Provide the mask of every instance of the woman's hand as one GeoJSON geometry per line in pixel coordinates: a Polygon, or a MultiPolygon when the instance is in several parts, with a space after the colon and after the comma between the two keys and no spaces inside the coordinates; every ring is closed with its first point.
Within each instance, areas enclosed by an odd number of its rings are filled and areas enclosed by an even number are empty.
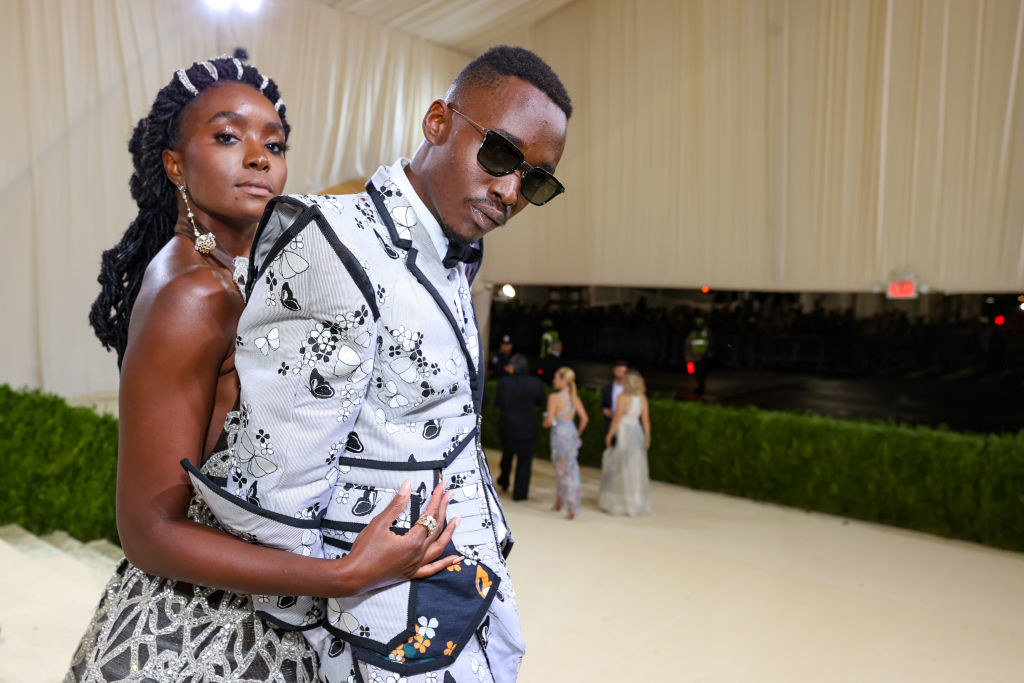
{"type": "Polygon", "coordinates": [[[609,429],[609,433],[606,435],[605,440],[605,444],[607,448],[611,448],[612,446],[613,434],[609,429]]]}
{"type": "Polygon", "coordinates": [[[443,484],[439,483],[432,493],[431,502],[422,514],[433,516],[439,523],[433,534],[423,525],[415,524],[403,535],[393,533],[389,527],[408,505],[411,489],[407,481],[385,509],[375,517],[357,537],[349,554],[342,560],[345,564],[344,597],[404,580],[426,578],[462,560],[457,554],[438,559],[448,543],[460,518],[456,518],[444,526],[445,512],[451,495],[443,492],[443,484]]]}

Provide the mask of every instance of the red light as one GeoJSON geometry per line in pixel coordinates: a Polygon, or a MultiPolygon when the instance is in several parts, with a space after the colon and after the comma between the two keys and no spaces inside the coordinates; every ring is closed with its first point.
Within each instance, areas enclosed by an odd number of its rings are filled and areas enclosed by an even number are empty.
{"type": "Polygon", "coordinates": [[[695,372],[695,367],[694,362],[691,361],[686,363],[687,373],[692,376],[695,372]]]}
{"type": "Polygon", "coordinates": [[[916,284],[914,280],[908,280],[898,281],[894,280],[889,283],[888,292],[888,298],[893,299],[907,299],[916,298],[917,294],[916,284]]]}
{"type": "Polygon", "coordinates": [[[543,375],[543,371],[542,369],[538,369],[537,372],[538,375],[543,375]]]}
{"type": "Polygon", "coordinates": [[[706,294],[710,292],[710,287],[705,285],[706,286],[702,286],[700,291],[705,294],[706,294]]]}
{"type": "Polygon", "coordinates": [[[1005,321],[1005,317],[1002,315],[999,315],[995,316],[994,321],[995,325],[1000,326],[1004,325],[1005,321]]]}

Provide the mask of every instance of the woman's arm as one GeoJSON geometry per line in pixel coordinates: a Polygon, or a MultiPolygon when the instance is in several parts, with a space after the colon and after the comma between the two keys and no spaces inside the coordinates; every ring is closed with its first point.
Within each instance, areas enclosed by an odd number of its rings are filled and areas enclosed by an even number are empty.
{"type": "MultiPolygon", "coordinates": [[[[358,538],[351,554],[340,560],[315,559],[251,544],[218,530],[188,520],[187,511],[191,491],[188,477],[178,462],[185,457],[200,466],[220,369],[233,341],[241,303],[212,270],[198,268],[144,289],[136,304],[121,373],[119,449],[117,483],[117,526],[126,557],[142,570],[161,576],[238,592],[283,595],[299,594],[327,597],[352,595],[372,585],[433,573],[452,563],[452,557],[436,561],[455,526],[427,541],[425,531],[398,536],[390,532],[389,525],[408,502],[410,492],[406,489],[358,538]]],[[[431,502],[439,508],[435,517],[443,520],[445,501],[437,490],[431,502]]]]}
{"type": "Polygon", "coordinates": [[[581,436],[589,421],[589,417],[580,399],[576,397],[574,402],[574,406],[576,414],[579,418],[578,433],[581,436]]]}
{"type": "Polygon", "coordinates": [[[549,429],[553,424],[555,416],[559,414],[557,410],[560,400],[560,395],[556,392],[549,395],[547,401],[547,405],[542,426],[549,429]]]}
{"type": "Polygon", "coordinates": [[[651,442],[651,431],[649,415],[649,404],[646,396],[641,397],[642,402],[641,419],[646,438],[646,448],[649,449],[651,442]]]}
{"type": "Polygon", "coordinates": [[[612,447],[612,441],[615,436],[623,415],[625,414],[628,403],[625,399],[629,398],[625,395],[622,395],[616,407],[614,415],[605,439],[606,447],[612,447]]]}

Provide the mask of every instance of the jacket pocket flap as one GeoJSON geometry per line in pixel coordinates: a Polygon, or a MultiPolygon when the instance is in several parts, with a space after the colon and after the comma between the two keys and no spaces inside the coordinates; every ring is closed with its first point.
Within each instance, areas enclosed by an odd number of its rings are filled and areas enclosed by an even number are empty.
{"type": "MultiPolygon", "coordinates": [[[[386,610],[391,600],[383,596],[378,601],[369,596],[364,600],[341,599],[328,601],[327,629],[335,635],[350,642],[357,657],[376,666],[406,675],[439,669],[452,663],[480,624],[498,589],[500,577],[484,564],[468,559],[425,579],[415,580],[382,590],[378,594],[408,586],[407,620],[404,629],[385,640],[385,633],[374,633],[374,617],[386,610]]],[[[450,542],[442,556],[458,553],[450,542]]]]}

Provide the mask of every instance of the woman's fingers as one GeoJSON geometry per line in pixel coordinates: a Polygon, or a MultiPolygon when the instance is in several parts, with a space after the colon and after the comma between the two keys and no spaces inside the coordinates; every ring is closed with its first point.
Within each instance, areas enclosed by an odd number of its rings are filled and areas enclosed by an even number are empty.
{"type": "MultiPolygon", "coordinates": [[[[450,537],[456,523],[444,524],[446,518],[447,506],[451,499],[451,494],[444,491],[444,484],[439,482],[432,492],[430,502],[421,516],[431,516],[436,521],[437,525],[433,532],[429,531],[425,525],[414,523],[412,528],[405,535],[419,543],[425,541],[430,544],[436,543],[438,539],[443,538],[442,550],[450,537]],[[417,529],[422,529],[422,535],[409,536],[411,534],[418,534],[417,529]]],[[[405,508],[409,500],[411,489],[410,483],[406,481],[387,508],[374,519],[372,523],[381,518],[387,517],[385,524],[389,527],[405,508]]]]}
{"type": "Polygon", "coordinates": [[[447,506],[451,499],[451,493],[445,493],[441,498],[441,502],[435,515],[435,519],[438,520],[438,524],[434,532],[427,537],[437,537],[446,518],[447,506]]]}
{"type": "Polygon", "coordinates": [[[431,515],[436,519],[440,519],[439,512],[439,508],[441,504],[443,496],[444,486],[443,482],[439,482],[435,487],[431,495],[430,502],[423,514],[427,514],[431,515]]]}
{"type": "Polygon", "coordinates": [[[407,479],[402,485],[387,507],[380,513],[371,520],[370,525],[383,525],[389,529],[408,504],[411,492],[411,483],[407,479]]]}
{"type": "MultiPolygon", "coordinates": [[[[427,507],[421,514],[421,516],[432,516],[437,523],[437,527],[440,528],[444,521],[444,514],[450,494],[443,493],[443,482],[439,482],[432,492],[430,502],[427,507]]],[[[422,541],[431,538],[434,534],[430,533],[425,525],[414,524],[415,527],[423,528],[424,533],[423,537],[417,536],[417,541],[422,541]]]]}
{"type": "Polygon", "coordinates": [[[436,526],[433,533],[423,524],[419,524],[414,522],[413,527],[406,535],[413,533],[418,529],[422,529],[424,534],[409,537],[415,539],[418,544],[427,541],[437,533],[437,529],[444,523],[444,514],[450,494],[445,493],[441,494],[443,487],[441,483],[435,488],[432,495],[430,505],[421,513],[421,517],[430,515],[436,521],[436,526]]]}
{"type": "Polygon", "coordinates": [[[426,578],[438,572],[461,562],[464,558],[458,555],[451,555],[442,559],[422,565],[413,576],[412,578],[419,579],[426,578]]]}
{"type": "Polygon", "coordinates": [[[461,518],[457,517],[451,521],[434,541],[429,546],[423,558],[428,561],[433,560],[440,556],[444,551],[448,544],[461,518]]]}

